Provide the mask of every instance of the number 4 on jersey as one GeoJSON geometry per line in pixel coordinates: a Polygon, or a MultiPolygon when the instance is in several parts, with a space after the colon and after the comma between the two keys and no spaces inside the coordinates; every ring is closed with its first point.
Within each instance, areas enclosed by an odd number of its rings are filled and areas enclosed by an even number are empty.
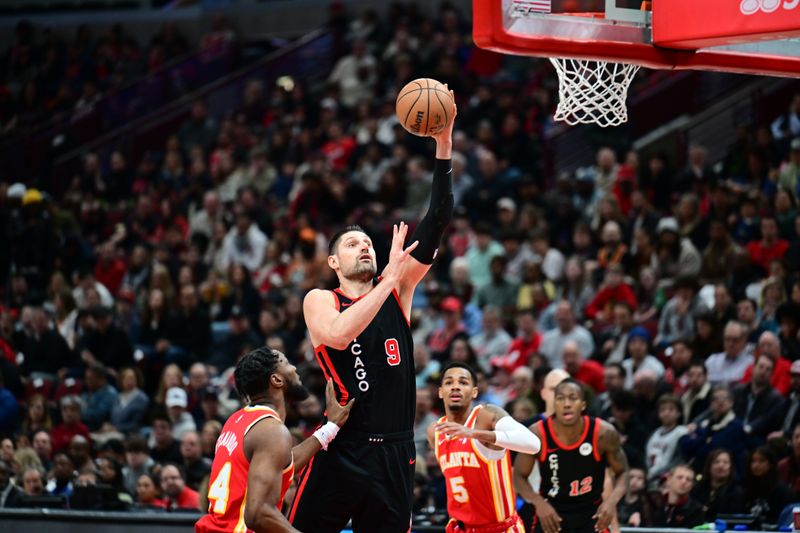
{"type": "Polygon", "coordinates": [[[213,501],[213,507],[212,511],[214,514],[223,515],[226,510],[228,502],[230,489],[231,463],[227,461],[220,470],[218,476],[209,487],[208,496],[209,502],[213,501]]]}
{"type": "Polygon", "coordinates": [[[391,366],[396,366],[400,364],[401,360],[401,356],[399,350],[399,346],[398,341],[394,338],[390,338],[385,341],[385,349],[387,357],[387,363],[391,366]]]}

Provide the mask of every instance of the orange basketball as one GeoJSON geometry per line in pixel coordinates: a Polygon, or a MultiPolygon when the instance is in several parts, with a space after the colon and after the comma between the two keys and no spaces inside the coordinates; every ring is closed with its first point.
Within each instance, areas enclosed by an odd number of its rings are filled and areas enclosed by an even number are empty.
{"type": "Polygon", "coordinates": [[[410,82],[401,89],[396,100],[396,113],[400,122],[409,133],[419,136],[426,137],[437,133],[444,129],[453,118],[452,114],[453,106],[452,97],[448,89],[442,84],[436,80],[428,78],[421,78],[410,82]]]}

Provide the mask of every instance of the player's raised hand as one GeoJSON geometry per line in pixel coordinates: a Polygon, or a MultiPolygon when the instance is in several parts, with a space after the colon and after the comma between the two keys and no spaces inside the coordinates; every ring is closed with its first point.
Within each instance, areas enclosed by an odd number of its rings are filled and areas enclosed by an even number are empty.
{"type": "Polygon", "coordinates": [[[444,434],[449,439],[467,438],[471,439],[475,437],[474,431],[466,426],[450,421],[443,421],[445,422],[438,423],[434,426],[434,430],[444,434]]]}
{"type": "Polygon", "coordinates": [[[341,428],[344,425],[348,418],[354,402],[355,398],[351,399],[347,404],[341,405],[337,399],[333,385],[333,381],[329,379],[327,382],[325,394],[326,398],[326,411],[328,420],[334,423],[341,428]]]}
{"type": "Polygon", "coordinates": [[[430,136],[435,139],[437,143],[444,142],[448,143],[452,141],[452,136],[455,120],[457,113],[457,107],[455,100],[454,92],[445,84],[445,86],[449,91],[451,96],[452,108],[447,110],[449,119],[447,126],[435,134],[430,136]]]}
{"type": "Polygon", "coordinates": [[[595,531],[600,532],[604,532],[608,527],[615,514],[616,510],[615,506],[609,501],[605,500],[599,505],[597,512],[592,516],[596,520],[595,531]]]}
{"type": "Polygon", "coordinates": [[[409,255],[418,246],[419,241],[414,242],[404,249],[405,240],[408,232],[408,225],[401,221],[399,225],[393,225],[393,235],[388,264],[382,273],[383,277],[397,281],[402,278],[409,255]]]}
{"type": "Polygon", "coordinates": [[[543,533],[557,533],[560,531],[562,519],[555,510],[552,505],[543,499],[535,506],[536,515],[541,525],[543,533]]]}

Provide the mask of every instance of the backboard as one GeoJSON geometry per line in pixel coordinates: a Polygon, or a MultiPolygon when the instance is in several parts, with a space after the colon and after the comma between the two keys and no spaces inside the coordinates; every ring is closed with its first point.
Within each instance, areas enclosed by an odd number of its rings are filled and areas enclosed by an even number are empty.
{"type": "Polygon", "coordinates": [[[653,0],[653,9],[620,5],[621,0],[473,0],[473,31],[475,43],[480,47],[508,54],[628,63],[654,69],[693,69],[793,77],[800,77],[800,0],[653,0]]]}

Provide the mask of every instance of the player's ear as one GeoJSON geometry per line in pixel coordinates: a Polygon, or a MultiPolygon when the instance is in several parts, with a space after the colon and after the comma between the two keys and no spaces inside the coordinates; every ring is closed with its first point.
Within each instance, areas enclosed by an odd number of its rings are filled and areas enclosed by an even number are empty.
{"type": "Polygon", "coordinates": [[[335,270],[338,266],[338,258],[335,254],[333,255],[329,255],[327,259],[327,263],[330,268],[335,270]]]}
{"type": "Polygon", "coordinates": [[[270,385],[276,388],[283,388],[285,381],[282,376],[281,376],[277,372],[270,375],[270,385]]]}
{"type": "Polygon", "coordinates": [[[474,400],[478,397],[479,391],[477,386],[473,386],[472,390],[471,391],[471,396],[472,400],[474,400]]]}

